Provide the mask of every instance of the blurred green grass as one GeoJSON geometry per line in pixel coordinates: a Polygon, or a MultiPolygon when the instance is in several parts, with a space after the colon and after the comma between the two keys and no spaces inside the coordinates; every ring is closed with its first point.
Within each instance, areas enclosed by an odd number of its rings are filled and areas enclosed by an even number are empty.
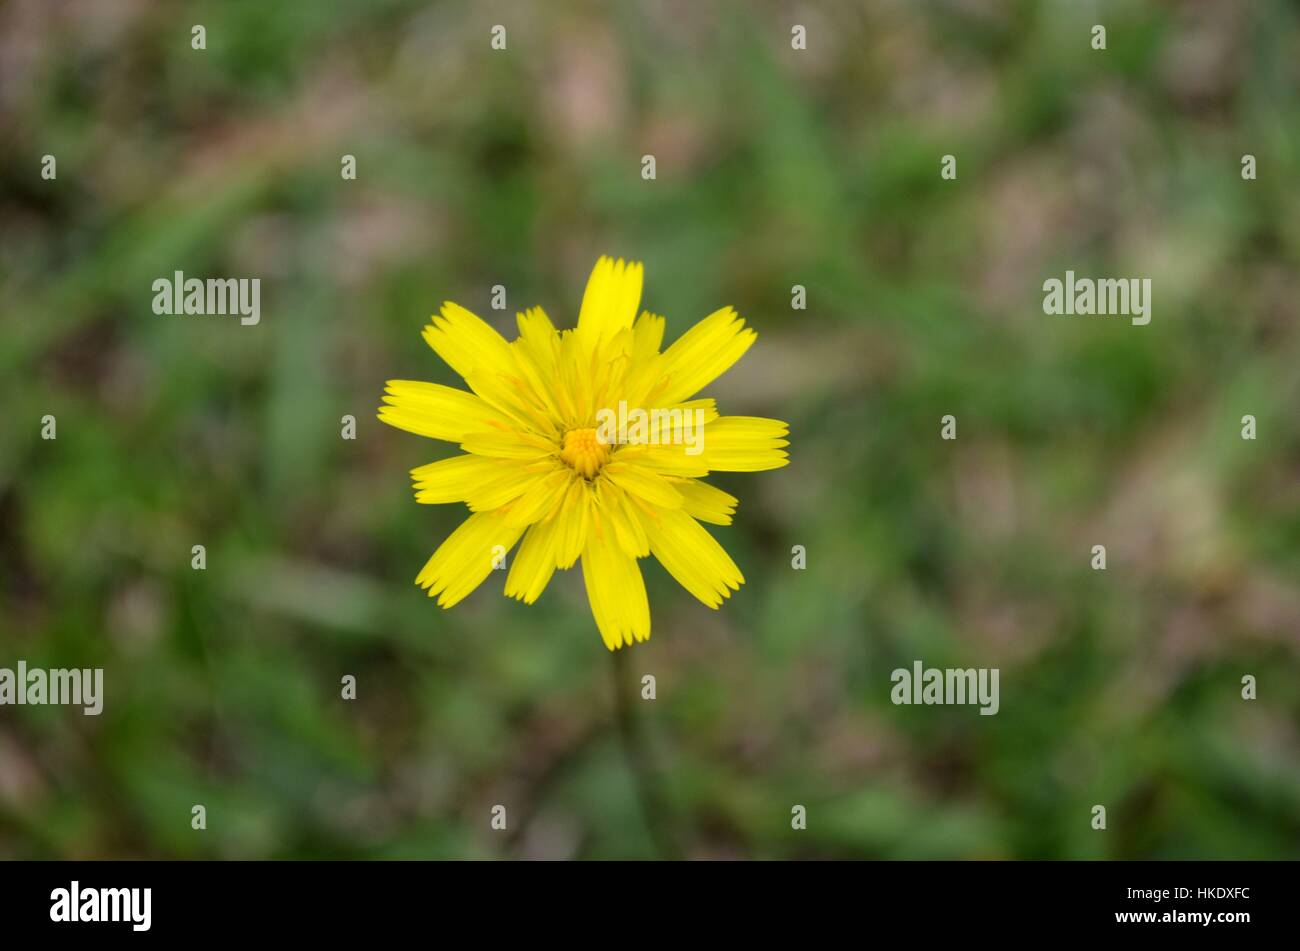
{"type": "Polygon", "coordinates": [[[646,306],[668,316],[668,338],[729,303],[760,331],[757,347],[711,390],[726,411],[790,420],[793,464],[780,472],[716,479],[742,501],[735,525],[716,532],[749,581],[718,614],[647,566],[655,636],[631,660],[658,679],[658,700],[639,708],[663,771],[675,831],[691,857],[1294,858],[1300,855],[1300,397],[1297,260],[1300,249],[1300,34],[1291,4],[1098,4],[1096,16],[1056,3],[715,4],[24,3],[0,7],[0,397],[0,665],[105,666],[105,714],[36,707],[0,709],[0,857],[621,857],[654,855],[610,717],[609,664],[573,572],[530,608],[502,598],[493,580],[452,612],[439,611],[410,581],[462,513],[413,503],[406,470],[449,452],[373,420],[384,379],[456,380],[418,338],[429,312],[453,298],[508,331],[516,310],[540,303],[562,327],[572,324],[590,263],[602,252],[646,261],[646,306]],[[1040,286],[1063,271],[1153,278],[1152,325],[1043,316],[1040,286]],[[1001,713],[890,705],[888,672],[919,657],[928,664],[1001,667],[1001,713]],[[150,282],[175,271],[262,278],[262,324],[152,315],[150,282]],[[511,831],[488,829],[492,804],[509,805],[511,831]],[[1104,54],[1087,46],[1093,19],[1109,27],[1104,54]],[[789,49],[793,22],[808,26],[809,50],[789,49]],[[488,48],[493,24],[508,25],[508,51],[488,48]],[[1244,673],[1259,677],[1259,700],[1238,698],[1244,673]],[[1092,804],[1107,804],[1108,831],[1088,827],[1092,804]],[[959,418],[957,442],[937,438],[945,413],[959,418]],[[1244,152],[1258,156],[1259,180],[1240,180],[1244,152]],[[190,831],[192,804],[207,806],[208,831],[190,831]],[[508,287],[508,313],[487,306],[496,283],[508,287]],[[958,181],[938,177],[944,153],[958,156],[958,181]],[[338,698],[343,674],[359,678],[355,703],[338,698]],[[1238,438],[1245,413],[1259,418],[1258,441],[1238,438]],[[791,311],[790,285],[808,288],[808,310],[791,311]],[[789,829],[793,804],[808,806],[808,830],[789,829]],[[58,417],[58,441],[40,440],[42,415],[58,417]],[[358,417],[357,441],[338,438],[343,414],[358,417]],[[1110,553],[1104,575],[1087,567],[1097,543],[1110,553]],[[343,153],[358,157],[357,181],[338,176],[343,153]],[[58,180],[39,179],[45,153],[58,156],[58,180]],[[657,181],[639,178],[644,153],[657,155],[657,181]],[[790,570],[793,544],[807,546],[808,570],[790,570]],[[202,543],[209,570],[190,570],[190,546],[202,543]],[[191,24],[206,25],[207,50],[190,49],[191,24]]]}

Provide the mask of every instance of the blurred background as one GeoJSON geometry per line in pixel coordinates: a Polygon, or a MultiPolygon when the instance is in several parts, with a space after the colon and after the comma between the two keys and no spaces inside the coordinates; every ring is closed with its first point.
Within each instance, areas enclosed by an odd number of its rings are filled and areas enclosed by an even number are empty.
{"type": "Polygon", "coordinates": [[[105,667],[104,714],[54,707],[0,707],[0,858],[626,858],[1297,858],[1300,853],[1300,17],[1294,4],[992,2],[751,3],[9,2],[0,8],[0,666],[105,667]],[[415,504],[407,470],[454,451],[374,420],[385,379],[458,381],[419,338],[442,299],[458,301],[513,335],[514,311],[537,304],[571,327],[590,267],[601,252],[646,262],[644,306],[668,316],[668,338],[730,303],[760,332],[748,357],[709,390],[726,412],[790,420],[793,463],[779,472],[716,477],[741,503],[734,526],[713,529],[749,581],[719,612],[708,611],[647,560],[654,636],[628,653],[629,676],[656,675],[657,699],[634,706],[657,784],[662,836],[652,836],[614,719],[611,671],[577,572],[561,573],[532,608],[501,597],[499,577],[444,613],[412,581],[464,509],[415,504]],[[1043,315],[1041,285],[1065,272],[1153,279],[1152,322],[1043,315]],[[261,323],[153,314],[151,282],[175,272],[261,279],[261,323]],[[1001,710],[891,705],[890,671],[924,664],[1001,668],[1001,710]],[[489,309],[492,285],[507,287],[507,312],[489,309]],[[507,805],[508,831],[489,828],[493,805],[507,805]],[[957,156],[957,181],[939,178],[942,155],[957,156]],[[944,414],[957,416],[958,440],[939,439],[944,414]],[[1092,24],[1107,26],[1107,50],[1090,48],[1092,24]],[[1108,547],[1107,570],[1089,568],[1094,544],[1108,547]],[[1107,831],[1091,829],[1092,805],[1107,806],[1107,831]],[[1242,181],[1242,155],[1256,156],[1258,180],[1242,181]],[[356,441],[339,438],[344,414],[357,417],[356,441]],[[206,806],[207,830],[191,830],[192,805],[206,806]],[[507,50],[489,48],[493,25],[506,26],[507,50]],[[207,546],[207,570],[191,570],[194,544],[207,546]],[[791,546],[806,546],[807,570],[791,569],[791,546]],[[356,181],[340,178],[342,155],[356,156],[356,181]],[[791,830],[793,805],[807,807],[807,830],[791,830]],[[641,179],[642,155],[656,156],[657,180],[641,179]],[[1240,438],[1244,414],[1257,417],[1258,439],[1240,438]],[[1258,678],[1258,700],[1241,699],[1244,675],[1258,678]],[[57,417],[57,441],[41,440],[44,415],[57,417]],[[791,309],[793,284],[807,288],[807,310],[791,309]],[[57,157],[57,179],[40,178],[43,155],[57,157]],[[790,48],[795,23],[807,28],[807,50],[790,48]],[[206,27],[206,50],[191,49],[192,25],[206,27]]]}

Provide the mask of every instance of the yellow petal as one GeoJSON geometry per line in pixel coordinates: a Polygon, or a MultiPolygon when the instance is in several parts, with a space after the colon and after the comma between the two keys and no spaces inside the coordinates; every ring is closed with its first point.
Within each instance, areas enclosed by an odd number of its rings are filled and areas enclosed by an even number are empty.
{"type": "Polygon", "coordinates": [[[624,492],[608,480],[602,480],[596,484],[596,499],[597,511],[603,523],[609,525],[620,548],[627,554],[633,557],[643,557],[649,554],[649,546],[647,537],[637,515],[630,509],[631,503],[624,492]]]}
{"type": "Polygon", "coordinates": [[[427,590],[430,597],[437,595],[439,607],[449,608],[473,591],[487,576],[518,540],[523,531],[522,527],[508,525],[502,517],[494,513],[477,513],[469,516],[436,550],[417,577],[416,583],[427,590]]]}
{"type": "Polygon", "coordinates": [[[538,354],[554,353],[554,348],[558,343],[558,333],[542,307],[533,307],[515,315],[519,332],[519,340],[527,344],[528,348],[538,354]]]}
{"type": "Polygon", "coordinates": [[[557,447],[549,446],[537,437],[508,428],[466,433],[461,440],[461,448],[466,452],[506,459],[535,460],[557,451],[557,447]]]}
{"type": "Polygon", "coordinates": [[[566,466],[560,466],[550,472],[539,477],[516,499],[510,504],[503,514],[511,524],[530,525],[551,515],[561,504],[570,481],[574,479],[573,472],[566,466]]]}
{"type": "Polygon", "coordinates": [[[574,330],[561,333],[556,375],[555,394],[561,405],[568,428],[572,428],[582,420],[588,420],[594,413],[592,394],[592,378],[594,370],[594,356],[587,351],[574,330]]]}
{"type": "Polygon", "coordinates": [[[713,398],[707,398],[668,405],[654,407],[646,410],[646,440],[653,445],[666,445],[689,446],[693,439],[697,439],[703,427],[709,423],[720,418],[713,398]]]}
{"type": "Polygon", "coordinates": [[[752,330],[745,328],[743,320],[737,316],[732,308],[726,307],[708,316],[686,332],[662,354],[662,371],[669,381],[659,397],[663,403],[668,404],[687,399],[721,375],[740,359],[752,344],[756,336],[752,330]]]}
{"type": "Polygon", "coordinates": [[[468,432],[501,423],[501,415],[475,394],[438,384],[416,381],[393,380],[386,383],[384,401],[386,405],[379,407],[378,418],[389,425],[420,435],[458,443],[468,432]]]}
{"type": "Polygon", "coordinates": [[[719,418],[714,399],[702,399],[644,411],[645,425],[638,426],[633,423],[630,410],[626,434],[619,433],[620,439],[625,435],[629,442],[618,450],[617,461],[634,463],[665,475],[696,477],[707,475],[709,469],[703,456],[705,429],[708,423],[719,418]]]}
{"type": "Polygon", "coordinates": [[[611,650],[647,639],[650,635],[649,607],[643,578],[635,558],[621,550],[609,533],[591,532],[582,555],[582,570],[592,612],[605,645],[611,650]]]}
{"type": "Polygon", "coordinates": [[[788,426],[783,421],[758,417],[731,416],[721,417],[705,426],[702,442],[704,462],[711,471],[763,471],[782,467],[788,464],[788,453],[784,450],[787,445],[788,426]]]}
{"type": "Polygon", "coordinates": [[[602,342],[624,328],[631,328],[639,306],[643,281],[643,268],[640,262],[626,262],[602,256],[597,262],[590,276],[583,298],[576,331],[590,353],[602,342]]]}
{"type": "Polygon", "coordinates": [[[640,497],[656,506],[672,509],[679,508],[682,504],[682,497],[665,478],[647,468],[624,462],[615,461],[604,466],[601,473],[618,487],[640,497]]]}
{"type": "Polygon", "coordinates": [[[734,511],[738,503],[738,499],[715,487],[696,479],[690,479],[675,486],[684,499],[683,511],[699,520],[720,525],[731,525],[734,511]]]}
{"type": "Polygon", "coordinates": [[[529,604],[534,603],[544,590],[556,568],[556,554],[560,533],[560,520],[554,519],[532,525],[528,530],[509,570],[504,593],[508,596],[529,604]]]}
{"type": "Polygon", "coordinates": [[[546,428],[546,414],[539,411],[535,395],[519,374],[514,350],[496,330],[476,315],[452,302],[444,302],[440,315],[433,316],[423,332],[424,339],[465,381],[474,392],[493,408],[522,426],[546,428]]]}
{"type": "Polygon", "coordinates": [[[744,582],[743,576],[730,557],[711,535],[692,517],[679,510],[663,510],[652,517],[643,515],[642,522],[649,539],[651,551],[675,579],[691,593],[709,607],[715,608],[744,582]]]}
{"type": "Polygon", "coordinates": [[[515,466],[519,464],[477,455],[460,455],[415,468],[411,471],[417,502],[432,504],[464,501],[485,483],[493,480],[505,466],[515,466]]]}
{"type": "MultiPolygon", "coordinates": [[[[471,510],[475,512],[496,510],[524,496],[537,485],[546,479],[546,474],[530,467],[516,463],[499,467],[493,475],[469,492],[465,500],[471,510]]],[[[522,526],[529,524],[525,521],[516,523],[522,526]]]]}
{"type": "Polygon", "coordinates": [[[572,566],[584,549],[589,532],[591,503],[589,486],[584,479],[574,479],[567,491],[560,511],[556,518],[560,523],[560,535],[557,545],[556,555],[557,567],[566,569],[572,566]]]}
{"type": "Polygon", "coordinates": [[[703,477],[709,474],[709,468],[702,454],[691,455],[684,446],[632,446],[621,449],[616,458],[620,461],[634,464],[662,475],[681,478],[703,477]]]}
{"type": "Polygon", "coordinates": [[[423,335],[430,347],[454,370],[464,378],[478,372],[498,370],[512,365],[508,343],[494,328],[476,315],[457,304],[449,301],[443,303],[440,315],[431,316],[431,323],[424,328],[423,335]]]}
{"type": "Polygon", "coordinates": [[[561,416],[560,404],[554,392],[560,348],[560,337],[541,308],[533,308],[517,316],[521,334],[511,345],[519,380],[527,397],[554,428],[561,416]]]}
{"type": "Polygon", "coordinates": [[[662,342],[665,326],[665,318],[648,312],[643,312],[637,320],[633,327],[633,356],[637,361],[646,360],[659,352],[662,342]]]}

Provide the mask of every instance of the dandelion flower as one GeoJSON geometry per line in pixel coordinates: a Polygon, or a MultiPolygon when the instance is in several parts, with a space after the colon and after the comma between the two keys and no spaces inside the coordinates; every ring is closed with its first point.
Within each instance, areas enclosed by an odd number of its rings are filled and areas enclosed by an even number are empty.
{"type": "Polygon", "coordinates": [[[471,514],[432,554],[415,581],[447,609],[476,589],[518,543],[509,565],[503,593],[529,604],[537,600],[555,572],[581,562],[589,602],[602,639],[610,650],[650,637],[648,598],[638,560],[652,554],[688,592],[715,610],[745,580],[732,559],[700,522],[728,526],[739,500],[702,480],[712,471],[762,471],[787,465],[788,425],[776,419],[719,415],[714,400],[696,395],[739,360],[756,338],[729,306],[714,312],[661,351],[665,318],[639,310],[643,265],[600,257],[587,284],[575,329],[559,331],[537,306],[517,315],[519,337],[509,342],[481,318],[448,301],[422,333],[426,342],[468,385],[469,391],[427,382],[388,381],[378,419],[403,430],[457,444],[464,453],[411,470],[418,503],[465,503],[471,514]]]}

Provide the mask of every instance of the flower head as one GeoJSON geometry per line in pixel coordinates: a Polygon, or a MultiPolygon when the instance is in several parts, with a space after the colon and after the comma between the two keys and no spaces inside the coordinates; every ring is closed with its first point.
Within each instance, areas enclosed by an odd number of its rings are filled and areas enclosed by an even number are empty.
{"type": "Polygon", "coordinates": [[[732,560],[700,522],[729,525],[738,500],[702,480],[712,471],[757,471],[778,468],[788,463],[786,423],[766,418],[719,415],[713,399],[691,398],[739,360],[756,338],[729,306],[711,314],[661,352],[665,318],[639,311],[643,265],[601,257],[588,280],[576,328],[559,332],[539,307],[517,315],[519,338],[509,342],[479,317],[448,301],[423,332],[425,341],[470,386],[468,391],[426,382],[388,381],[378,419],[413,433],[458,444],[464,453],[411,470],[418,503],[465,503],[472,513],[435,551],[415,580],[447,609],[475,590],[518,542],[505,582],[505,594],[530,604],[539,597],[556,569],[581,564],[591,608],[604,643],[612,650],[650,637],[649,607],[638,559],[653,554],[679,583],[709,607],[716,608],[745,580],[732,560]]]}

